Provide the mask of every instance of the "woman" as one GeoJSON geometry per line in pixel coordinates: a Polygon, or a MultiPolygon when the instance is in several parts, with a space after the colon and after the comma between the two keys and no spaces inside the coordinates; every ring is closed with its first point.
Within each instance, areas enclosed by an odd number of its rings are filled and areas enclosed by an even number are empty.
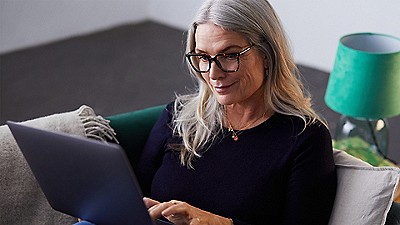
{"type": "Polygon", "coordinates": [[[164,218],[176,224],[213,224],[217,225],[244,224],[291,224],[320,225],[328,223],[336,191],[336,176],[332,153],[331,138],[328,130],[311,107],[310,98],[305,96],[279,20],[270,4],[265,0],[208,0],[201,7],[187,34],[187,61],[191,74],[198,80],[198,91],[193,94],[180,96],[166,108],[153,129],[135,171],[145,196],[144,201],[153,219],[164,218]]]}
{"type": "Polygon", "coordinates": [[[331,138],[328,130],[311,107],[310,99],[303,94],[303,87],[296,76],[297,70],[289,51],[286,39],[278,18],[270,4],[265,0],[208,0],[201,7],[187,35],[187,60],[190,71],[198,81],[198,92],[190,95],[178,96],[174,103],[168,106],[153,129],[136,170],[145,195],[152,197],[143,199],[153,219],[163,217],[176,224],[319,224],[328,224],[336,189],[336,175],[332,155],[331,138]]]}

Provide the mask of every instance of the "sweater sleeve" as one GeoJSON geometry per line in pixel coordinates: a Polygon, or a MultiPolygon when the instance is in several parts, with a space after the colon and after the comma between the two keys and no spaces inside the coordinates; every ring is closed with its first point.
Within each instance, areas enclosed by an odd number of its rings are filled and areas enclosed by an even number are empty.
{"type": "Polygon", "coordinates": [[[284,215],[284,224],[289,225],[319,225],[328,224],[336,192],[336,174],[331,143],[331,137],[328,130],[324,125],[318,123],[311,125],[300,135],[296,144],[297,149],[295,150],[292,164],[290,167],[290,172],[287,189],[287,194],[286,205],[284,215]]]}
{"type": "Polygon", "coordinates": [[[146,142],[145,146],[134,169],[135,173],[144,196],[150,196],[151,186],[152,181],[154,176],[158,169],[161,165],[164,154],[164,151],[167,140],[172,136],[172,131],[169,125],[172,117],[171,112],[172,104],[169,104],[163,111],[158,120],[153,127],[146,142]]]}

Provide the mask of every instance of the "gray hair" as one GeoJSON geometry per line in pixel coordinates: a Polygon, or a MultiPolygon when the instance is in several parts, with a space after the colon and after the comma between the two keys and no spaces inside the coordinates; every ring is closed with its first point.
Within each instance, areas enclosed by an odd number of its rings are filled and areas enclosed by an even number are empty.
{"type": "MultiPolygon", "coordinates": [[[[264,100],[266,109],[271,108],[276,112],[288,115],[294,115],[303,119],[305,125],[320,119],[311,106],[311,100],[307,95],[298,77],[298,71],[293,59],[285,34],[277,14],[267,0],[209,0],[204,2],[194,19],[187,33],[187,41],[186,52],[191,52],[196,48],[195,35],[196,29],[199,24],[210,22],[224,29],[241,33],[244,37],[267,57],[269,63],[264,86],[264,100]]],[[[208,146],[214,141],[216,136],[223,128],[223,108],[217,101],[201,74],[193,70],[188,62],[187,64],[190,72],[198,81],[198,92],[194,94],[178,96],[175,102],[175,113],[173,117],[173,127],[175,135],[182,137],[182,145],[176,147],[181,153],[181,164],[190,167],[194,159],[201,156],[202,151],[206,151],[208,146]]]]}

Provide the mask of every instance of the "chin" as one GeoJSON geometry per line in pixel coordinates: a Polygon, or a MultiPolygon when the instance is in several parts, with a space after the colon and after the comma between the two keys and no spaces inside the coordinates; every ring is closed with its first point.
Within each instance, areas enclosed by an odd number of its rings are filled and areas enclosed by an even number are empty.
{"type": "Polygon", "coordinates": [[[217,96],[217,100],[220,105],[230,105],[235,103],[236,102],[232,99],[224,97],[217,96]]]}

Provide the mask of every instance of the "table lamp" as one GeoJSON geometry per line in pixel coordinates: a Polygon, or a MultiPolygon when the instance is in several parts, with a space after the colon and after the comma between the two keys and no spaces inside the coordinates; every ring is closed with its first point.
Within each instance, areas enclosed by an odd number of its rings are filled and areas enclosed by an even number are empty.
{"type": "Polygon", "coordinates": [[[332,109],[342,115],[338,123],[334,137],[335,141],[352,138],[357,140],[363,144],[365,149],[371,152],[379,154],[384,157],[387,157],[388,141],[388,126],[386,118],[393,117],[400,114],[400,38],[382,34],[370,33],[357,33],[344,36],[340,39],[333,70],[330,75],[325,96],[325,102],[332,109]]]}

